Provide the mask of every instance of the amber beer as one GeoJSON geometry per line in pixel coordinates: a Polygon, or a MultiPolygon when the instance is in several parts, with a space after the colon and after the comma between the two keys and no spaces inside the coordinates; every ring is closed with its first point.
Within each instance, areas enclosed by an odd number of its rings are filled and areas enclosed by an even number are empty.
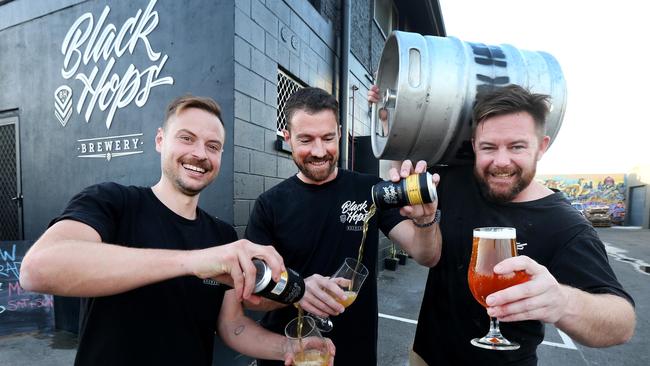
{"type": "Polygon", "coordinates": [[[307,350],[298,353],[295,357],[293,361],[293,366],[327,366],[329,362],[329,354],[324,354],[317,350],[307,350]]]}
{"type": "Polygon", "coordinates": [[[493,270],[494,266],[503,260],[517,255],[516,238],[516,234],[515,229],[509,228],[487,228],[490,229],[503,229],[490,231],[474,230],[472,253],[468,275],[468,280],[470,289],[474,297],[482,306],[487,307],[486,301],[486,297],[493,293],[512,286],[525,282],[529,280],[529,275],[524,271],[519,271],[508,274],[495,274],[493,270]]]}
{"type": "Polygon", "coordinates": [[[334,298],[340,304],[346,308],[348,307],[356,300],[357,296],[357,292],[355,291],[348,290],[344,290],[344,293],[346,297],[346,299],[344,300],[338,297],[333,293],[327,290],[325,290],[328,294],[334,298]]]}
{"type": "Polygon", "coordinates": [[[289,339],[297,342],[291,343],[291,350],[294,354],[293,363],[294,366],[325,366],[329,364],[330,356],[326,342],[319,331],[315,324],[314,319],[308,316],[302,316],[302,311],[299,306],[299,317],[292,320],[285,326],[285,334],[289,339]]]}
{"type": "Polygon", "coordinates": [[[338,302],[343,306],[346,308],[348,307],[356,300],[357,296],[357,292],[351,291],[344,291],[347,300],[343,300],[339,298],[337,298],[337,302],[338,302]]]}

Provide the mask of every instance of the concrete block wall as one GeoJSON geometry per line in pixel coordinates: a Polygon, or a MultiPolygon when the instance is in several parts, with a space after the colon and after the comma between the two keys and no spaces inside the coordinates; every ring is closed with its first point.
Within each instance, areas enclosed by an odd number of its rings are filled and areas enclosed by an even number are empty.
{"type": "MultiPolygon", "coordinates": [[[[336,95],[337,78],[336,71],[340,56],[337,49],[338,18],[332,22],[333,14],[320,14],[307,0],[237,0],[235,12],[235,81],[234,224],[239,236],[243,237],[245,227],[257,196],[298,171],[289,154],[275,150],[277,105],[277,67],[282,68],[307,85],[320,87],[336,95]]],[[[348,73],[349,87],[357,87],[348,109],[348,127],[354,130],[354,136],[368,136],[370,132],[370,110],[366,98],[367,92],[373,82],[373,73],[377,67],[384,41],[384,36],[372,19],[372,2],[368,0],[352,1],[351,54],[348,73]]],[[[391,242],[380,233],[381,239],[379,243],[380,259],[386,255],[391,242]]],[[[325,8],[331,13],[336,6],[337,0],[330,0],[325,8]]]]}
{"type": "MultiPolygon", "coordinates": [[[[307,85],[320,87],[336,95],[337,73],[340,57],[338,49],[338,19],[332,20],[333,14],[320,14],[307,0],[238,0],[235,4],[235,100],[234,167],[234,224],[239,236],[243,237],[247,222],[257,196],[298,171],[289,154],[275,150],[277,106],[277,69],[281,68],[307,85]]],[[[354,128],[354,136],[368,136],[370,132],[370,112],[366,97],[368,90],[374,81],[372,73],[376,70],[384,40],[383,34],[372,20],[372,2],[368,0],[352,1],[351,54],[348,73],[349,87],[356,86],[353,99],[348,105],[348,128],[354,128]]],[[[380,260],[386,255],[391,242],[380,233],[381,239],[379,243],[380,260]]],[[[337,6],[337,0],[329,0],[324,8],[331,13],[337,6]]]]}
{"type": "Polygon", "coordinates": [[[277,108],[277,71],[280,67],[307,85],[320,87],[332,93],[338,93],[334,88],[337,76],[335,72],[338,63],[336,31],[335,24],[316,10],[307,0],[236,0],[235,5],[234,76],[235,80],[234,173],[234,225],[241,238],[255,200],[260,194],[298,171],[288,153],[276,150],[274,144],[278,137],[276,128],[277,108]]]}

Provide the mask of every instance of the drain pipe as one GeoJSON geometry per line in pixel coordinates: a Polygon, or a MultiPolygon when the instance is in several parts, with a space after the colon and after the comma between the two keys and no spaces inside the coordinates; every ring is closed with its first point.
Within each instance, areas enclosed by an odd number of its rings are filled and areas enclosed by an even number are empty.
{"type": "Polygon", "coordinates": [[[349,140],[348,125],[348,117],[347,113],[348,109],[349,93],[348,81],[349,65],[350,41],[350,28],[351,0],[342,0],[341,47],[341,59],[339,73],[339,107],[340,121],[342,134],[340,142],[340,147],[339,166],[343,168],[349,168],[348,159],[349,140]]]}
{"type": "Polygon", "coordinates": [[[351,87],[352,92],[352,96],[350,97],[352,106],[350,116],[351,122],[350,131],[350,144],[351,142],[350,148],[349,169],[352,171],[356,170],[354,165],[355,163],[355,92],[360,88],[356,85],[354,83],[351,87]]]}

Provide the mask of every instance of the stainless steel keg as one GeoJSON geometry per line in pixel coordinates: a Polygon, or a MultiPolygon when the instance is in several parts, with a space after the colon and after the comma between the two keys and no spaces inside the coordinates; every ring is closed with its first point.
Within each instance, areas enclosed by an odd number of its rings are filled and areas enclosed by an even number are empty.
{"type": "Polygon", "coordinates": [[[551,110],[546,122],[546,133],[553,141],[560,128],[566,105],[566,83],[559,64],[553,56],[545,52],[520,50],[512,46],[504,44],[497,46],[465,42],[453,37],[424,36],[414,33],[395,31],[387,39],[380,59],[376,82],[382,94],[382,100],[373,106],[371,129],[372,149],[377,158],[393,160],[426,160],[429,166],[436,164],[447,164],[451,165],[471,163],[473,158],[471,143],[472,109],[477,93],[486,88],[517,84],[537,93],[551,95],[551,110]]]}

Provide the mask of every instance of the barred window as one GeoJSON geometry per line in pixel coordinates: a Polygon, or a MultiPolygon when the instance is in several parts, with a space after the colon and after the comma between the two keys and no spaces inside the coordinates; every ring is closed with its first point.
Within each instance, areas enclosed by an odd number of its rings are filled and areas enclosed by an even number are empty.
{"type": "Polygon", "coordinates": [[[282,130],[286,128],[286,120],[284,112],[284,107],[288,98],[297,90],[306,86],[305,84],[294,78],[282,70],[278,68],[277,81],[278,79],[277,88],[278,93],[277,108],[277,134],[282,137],[282,130]]]}

